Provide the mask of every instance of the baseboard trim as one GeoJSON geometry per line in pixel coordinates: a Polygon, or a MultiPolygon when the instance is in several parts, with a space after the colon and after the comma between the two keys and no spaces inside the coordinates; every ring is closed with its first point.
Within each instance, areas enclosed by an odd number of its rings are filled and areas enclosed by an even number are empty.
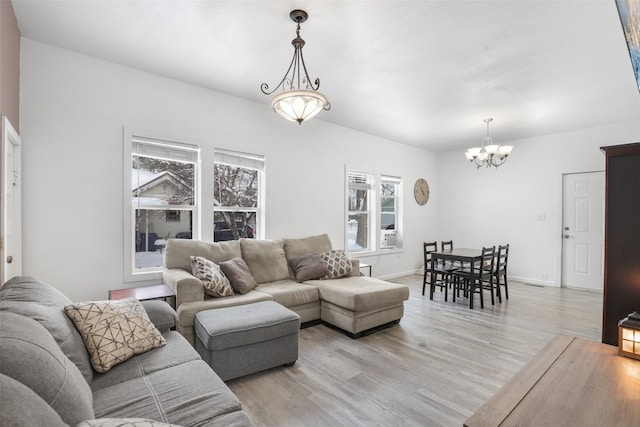
{"type": "Polygon", "coordinates": [[[509,276],[508,275],[508,280],[511,281],[515,281],[527,284],[530,284],[539,286],[560,287],[560,285],[553,281],[545,281],[534,279],[529,277],[509,276]]]}
{"type": "Polygon", "coordinates": [[[407,271],[380,276],[373,276],[381,280],[386,280],[398,278],[406,276],[415,274],[415,270],[411,270],[407,271]]]}

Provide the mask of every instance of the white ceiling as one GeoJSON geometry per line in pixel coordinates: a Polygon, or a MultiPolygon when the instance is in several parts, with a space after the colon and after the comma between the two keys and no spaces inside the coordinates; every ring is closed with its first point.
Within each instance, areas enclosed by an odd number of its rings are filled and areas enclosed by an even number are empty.
{"type": "MultiPolygon", "coordinates": [[[[12,0],[22,36],[262,103],[269,110],[270,98],[260,93],[261,82],[274,86],[283,76],[292,57],[295,26],[288,16],[291,9],[301,8],[309,12],[309,20],[301,26],[301,36],[306,42],[303,52],[310,76],[321,80],[321,91],[330,99],[332,110],[321,112],[314,120],[323,120],[437,152],[478,145],[485,132],[484,117],[494,117],[491,130],[495,143],[640,119],[640,98],[614,0],[582,1],[390,1],[251,1],[49,0],[12,0]]],[[[273,120],[284,120],[274,113],[273,120]]]]}

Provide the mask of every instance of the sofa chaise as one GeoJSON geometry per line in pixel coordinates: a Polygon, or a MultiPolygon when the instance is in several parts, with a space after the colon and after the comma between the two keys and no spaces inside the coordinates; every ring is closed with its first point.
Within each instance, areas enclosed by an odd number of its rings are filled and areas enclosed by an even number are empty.
{"type": "Polygon", "coordinates": [[[81,335],[63,309],[72,303],[68,298],[51,286],[29,277],[14,277],[0,288],[0,426],[107,426],[124,425],[165,426],[169,425],[249,427],[253,425],[242,409],[239,401],[223,382],[179,333],[170,329],[175,325],[175,311],[163,301],[142,302],[144,310],[167,344],[134,356],[114,366],[104,374],[96,371],[81,335]],[[126,423],[121,419],[141,419],[152,420],[126,423]]]}
{"type": "Polygon", "coordinates": [[[180,239],[168,239],[165,250],[164,283],[176,293],[177,329],[195,347],[194,319],[196,313],[204,310],[248,304],[264,301],[274,301],[297,313],[303,324],[312,324],[320,321],[341,329],[354,338],[399,322],[404,313],[404,302],[409,296],[408,286],[359,275],[359,260],[351,259],[351,273],[341,278],[326,280],[320,279],[306,280],[301,283],[296,281],[296,273],[291,267],[291,261],[315,254],[324,254],[332,251],[332,244],[327,233],[303,238],[275,240],[240,239],[235,241],[209,242],[180,239]],[[257,284],[255,288],[246,293],[223,297],[213,297],[206,293],[202,281],[192,274],[191,257],[203,257],[217,264],[239,257],[243,259],[257,284]]]}

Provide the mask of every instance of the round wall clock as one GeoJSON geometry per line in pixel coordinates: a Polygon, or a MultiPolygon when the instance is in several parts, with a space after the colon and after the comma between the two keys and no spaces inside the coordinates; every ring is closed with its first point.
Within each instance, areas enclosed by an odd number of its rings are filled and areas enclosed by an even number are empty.
{"type": "Polygon", "coordinates": [[[430,193],[429,186],[426,180],[421,178],[415,182],[414,189],[414,196],[417,203],[421,206],[425,205],[428,202],[430,193]]]}

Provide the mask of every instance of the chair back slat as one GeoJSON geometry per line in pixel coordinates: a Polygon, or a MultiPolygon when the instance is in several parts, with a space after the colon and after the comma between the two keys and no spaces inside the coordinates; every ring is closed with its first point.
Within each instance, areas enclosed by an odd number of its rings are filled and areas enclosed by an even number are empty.
{"type": "Polygon", "coordinates": [[[453,241],[451,240],[449,241],[441,241],[441,248],[443,252],[445,251],[449,251],[453,250],[453,241]]]}
{"type": "Polygon", "coordinates": [[[478,266],[478,271],[480,275],[493,274],[494,270],[495,254],[495,246],[490,247],[482,247],[482,258],[480,263],[478,266]]]}
{"type": "Polygon", "coordinates": [[[505,272],[507,267],[508,254],[509,248],[509,244],[505,245],[500,245],[497,252],[496,256],[495,269],[496,273],[501,272],[505,272]]]}
{"type": "Polygon", "coordinates": [[[433,242],[423,242],[423,251],[425,267],[427,269],[431,260],[431,253],[433,252],[437,252],[437,242],[435,241],[433,242]]]}
{"type": "Polygon", "coordinates": [[[498,250],[496,256],[496,263],[495,267],[494,278],[496,285],[498,298],[501,303],[502,301],[502,297],[501,286],[504,286],[505,293],[506,299],[509,299],[507,269],[509,248],[509,244],[504,245],[499,245],[498,250]]]}

